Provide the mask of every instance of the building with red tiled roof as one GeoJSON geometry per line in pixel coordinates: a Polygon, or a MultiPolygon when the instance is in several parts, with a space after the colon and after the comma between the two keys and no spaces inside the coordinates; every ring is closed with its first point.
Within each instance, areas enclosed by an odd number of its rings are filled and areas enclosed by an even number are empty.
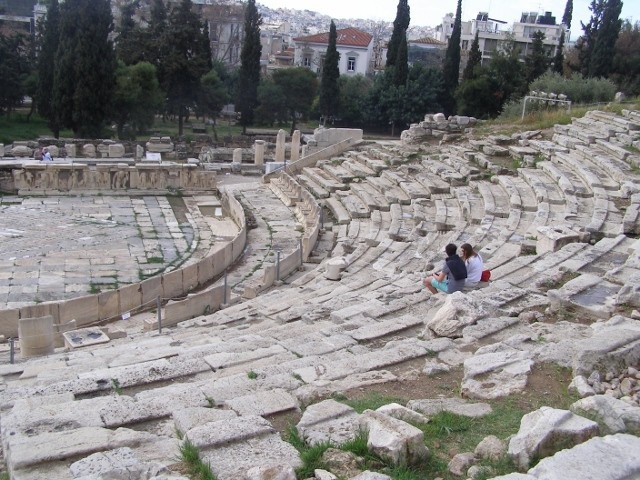
{"type": "MultiPolygon", "coordinates": [[[[340,74],[354,75],[359,74],[365,75],[371,72],[373,65],[373,36],[366,32],[353,28],[346,28],[335,31],[337,35],[336,47],[340,56],[339,65],[340,74]]],[[[294,64],[307,67],[318,73],[321,72],[325,54],[329,41],[329,32],[294,38],[295,51],[294,64]]]]}

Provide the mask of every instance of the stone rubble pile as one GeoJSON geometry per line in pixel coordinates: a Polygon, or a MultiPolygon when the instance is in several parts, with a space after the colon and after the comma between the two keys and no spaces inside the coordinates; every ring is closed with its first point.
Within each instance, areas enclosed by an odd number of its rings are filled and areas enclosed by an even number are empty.
{"type": "Polygon", "coordinates": [[[465,133],[476,125],[477,121],[474,117],[456,115],[447,117],[440,112],[435,114],[429,114],[425,115],[424,120],[416,124],[411,124],[410,128],[401,133],[401,140],[408,144],[413,144],[425,141],[429,138],[441,138],[444,140],[452,139],[452,135],[459,135],[465,133]]]}

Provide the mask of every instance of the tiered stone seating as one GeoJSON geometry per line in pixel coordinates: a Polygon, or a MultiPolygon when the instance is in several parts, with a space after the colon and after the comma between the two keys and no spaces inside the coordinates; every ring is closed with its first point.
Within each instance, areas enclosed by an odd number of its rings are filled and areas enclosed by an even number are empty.
{"type": "MultiPolygon", "coordinates": [[[[317,198],[323,198],[334,218],[326,221],[336,240],[331,255],[344,257],[348,265],[339,282],[325,277],[324,262],[295,273],[286,283],[213,313],[185,322],[160,334],[134,332],[105,346],[58,352],[42,360],[0,366],[3,446],[13,479],[75,478],[86,472],[89,454],[99,453],[102,466],[120,454],[146,471],[172,464],[178,455],[179,435],[186,435],[199,449],[219,480],[243,479],[248,468],[278,463],[295,469],[301,461],[296,451],[280,437],[267,417],[299,411],[300,406],[352,389],[400,380],[409,369],[417,376],[416,362],[429,357],[451,367],[465,368],[465,359],[481,352],[529,352],[536,363],[563,356],[561,364],[570,366],[576,350],[555,348],[564,340],[575,342],[587,336],[589,325],[524,321],[535,310],[544,310],[551,303],[542,286],[566,271],[610,277],[610,267],[624,265],[638,249],[638,240],[614,233],[615,224],[637,229],[640,195],[631,189],[627,198],[621,194],[622,179],[611,178],[614,165],[633,183],[639,176],[620,162],[633,158],[596,141],[571,148],[537,139],[536,151],[545,151],[551,160],[517,170],[517,176],[500,175],[487,182],[474,162],[479,157],[456,148],[413,164],[406,162],[410,151],[397,147],[363,147],[319,168],[306,168],[295,180],[282,175],[272,179],[271,189],[307,227],[319,216],[317,198]],[[445,244],[468,242],[478,248],[494,278],[487,288],[466,292],[464,301],[476,306],[477,319],[450,338],[438,337],[424,326],[446,297],[427,294],[421,283],[426,272],[440,268],[445,244]],[[558,223],[581,232],[580,240],[543,253],[522,254],[522,243],[540,227],[558,223]],[[586,231],[592,230],[597,243],[588,244],[586,231]],[[124,391],[114,396],[114,379],[124,391]]],[[[483,155],[501,154],[508,141],[497,136],[483,155]]],[[[610,127],[614,135],[633,135],[636,118],[630,113],[626,132],[610,127]]],[[[259,189],[248,203],[257,209],[265,193],[259,189]]],[[[609,118],[597,119],[605,130],[609,118]]],[[[610,281],[613,293],[621,285],[610,281]]],[[[585,126],[576,121],[575,132],[585,126]]]]}

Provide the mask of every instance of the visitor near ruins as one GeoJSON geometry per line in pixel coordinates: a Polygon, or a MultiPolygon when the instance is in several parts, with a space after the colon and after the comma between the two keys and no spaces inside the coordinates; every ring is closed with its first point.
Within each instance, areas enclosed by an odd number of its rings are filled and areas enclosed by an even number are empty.
{"type": "Polygon", "coordinates": [[[467,276],[465,286],[473,286],[480,282],[484,265],[482,257],[476,252],[470,244],[466,243],[461,245],[460,249],[461,253],[461,257],[464,261],[467,272],[467,276]]]}
{"type": "Polygon", "coordinates": [[[434,294],[440,291],[447,293],[452,293],[463,290],[467,276],[467,270],[464,262],[457,254],[457,245],[450,243],[445,248],[445,252],[447,257],[440,272],[431,274],[433,275],[425,280],[425,286],[434,294]]]}
{"type": "Polygon", "coordinates": [[[52,161],[52,158],[50,153],[48,150],[48,148],[44,147],[42,153],[41,161],[52,161]]]}

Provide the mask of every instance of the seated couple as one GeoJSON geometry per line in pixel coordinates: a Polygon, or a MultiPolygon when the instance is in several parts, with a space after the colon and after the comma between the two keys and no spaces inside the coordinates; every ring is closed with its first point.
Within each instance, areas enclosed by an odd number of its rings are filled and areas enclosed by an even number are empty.
{"type": "Polygon", "coordinates": [[[466,243],[461,246],[461,257],[457,253],[457,246],[454,244],[448,244],[445,248],[445,252],[447,257],[440,272],[434,273],[423,281],[425,286],[434,294],[440,291],[447,293],[451,293],[464,290],[465,285],[476,285],[480,280],[483,269],[483,263],[482,259],[473,249],[470,244],[466,243]]]}

